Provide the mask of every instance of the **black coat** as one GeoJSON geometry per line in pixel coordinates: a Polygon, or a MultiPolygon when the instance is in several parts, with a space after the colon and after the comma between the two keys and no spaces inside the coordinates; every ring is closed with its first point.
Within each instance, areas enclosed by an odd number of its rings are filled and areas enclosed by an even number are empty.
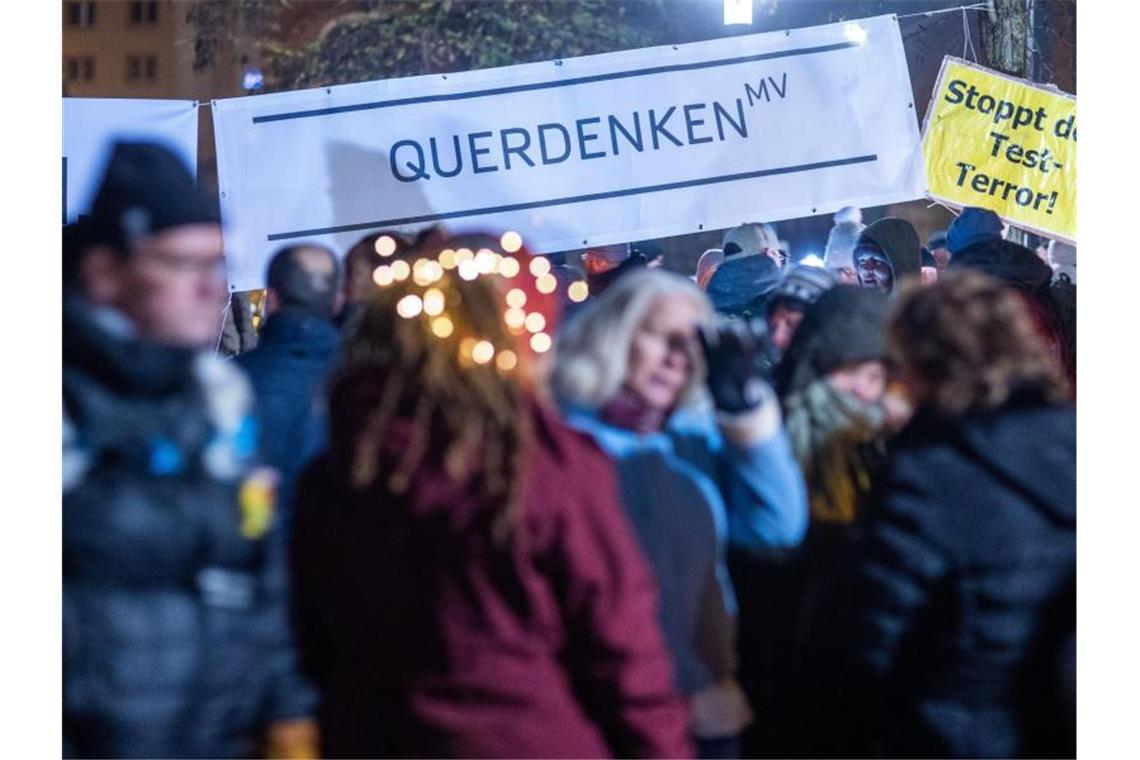
{"type": "Polygon", "coordinates": [[[63,519],[63,727],[65,756],[120,757],[234,757],[250,755],[267,722],[312,714],[313,695],[300,683],[288,637],[283,544],[259,528],[252,501],[238,498],[256,451],[248,411],[248,388],[237,369],[211,357],[115,337],[97,325],[94,313],[71,302],[64,308],[63,395],[65,417],[63,519]]]}
{"type": "Polygon", "coordinates": [[[283,531],[288,535],[294,486],[301,472],[311,459],[324,448],[326,422],[324,384],[339,347],[339,333],[331,321],[294,311],[283,311],[269,316],[256,349],[237,358],[238,363],[247,371],[255,391],[264,462],[277,469],[282,477],[278,491],[283,531]]]}
{"type": "Polygon", "coordinates": [[[919,416],[896,439],[892,467],[852,556],[853,566],[842,570],[847,626],[831,627],[831,638],[842,642],[853,674],[881,700],[880,745],[889,755],[959,757],[1047,756],[1065,752],[1071,738],[1060,731],[1071,718],[1062,707],[1060,656],[1075,629],[1075,411],[1024,402],[947,424],[919,416]]]}

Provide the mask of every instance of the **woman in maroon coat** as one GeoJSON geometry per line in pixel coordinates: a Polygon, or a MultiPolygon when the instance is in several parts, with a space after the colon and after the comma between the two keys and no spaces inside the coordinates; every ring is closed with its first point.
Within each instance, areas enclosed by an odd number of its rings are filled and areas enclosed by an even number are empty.
{"type": "Polygon", "coordinates": [[[532,269],[526,251],[504,258],[489,238],[420,246],[416,263],[413,277],[399,278],[399,265],[377,273],[382,286],[346,343],[343,367],[330,395],[330,449],[310,467],[298,487],[294,533],[294,605],[303,662],[323,694],[320,715],[324,756],[600,757],[689,755],[686,711],[676,692],[657,620],[655,590],[650,571],[620,507],[611,463],[589,441],[566,427],[536,399],[529,346],[545,352],[548,341],[530,336],[540,317],[519,324],[508,308],[542,316],[542,336],[553,322],[554,294],[540,294],[541,263],[532,269]],[[478,269],[462,264],[478,248],[478,269]]]}

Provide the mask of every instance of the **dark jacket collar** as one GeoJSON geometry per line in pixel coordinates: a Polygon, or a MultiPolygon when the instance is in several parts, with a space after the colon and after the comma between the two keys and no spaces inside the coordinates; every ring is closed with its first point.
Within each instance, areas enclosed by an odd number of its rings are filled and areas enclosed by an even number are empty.
{"type": "Polygon", "coordinates": [[[1076,438],[1075,411],[1072,407],[1047,404],[1034,394],[1024,393],[999,409],[975,412],[953,420],[940,419],[920,412],[896,438],[895,445],[900,449],[916,450],[926,445],[948,445],[1024,496],[1038,508],[1056,521],[1072,525],[1076,519],[1075,469],[1076,463],[1076,438]]]}
{"type": "Polygon", "coordinates": [[[287,309],[273,314],[267,320],[261,332],[259,346],[270,347],[286,347],[319,356],[330,356],[338,350],[340,337],[336,326],[329,320],[300,311],[287,309]]]}
{"type": "Polygon", "coordinates": [[[191,371],[196,354],[194,350],[164,346],[107,329],[105,320],[99,319],[95,308],[78,293],[65,291],[63,301],[62,340],[62,354],[65,376],[74,370],[122,395],[145,397],[158,397],[180,391],[193,382],[191,371]]]}

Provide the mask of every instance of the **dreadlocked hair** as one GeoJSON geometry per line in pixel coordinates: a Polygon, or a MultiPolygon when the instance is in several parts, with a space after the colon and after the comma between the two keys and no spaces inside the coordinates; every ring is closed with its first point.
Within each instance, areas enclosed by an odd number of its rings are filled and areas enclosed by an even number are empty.
{"type": "Polygon", "coordinates": [[[529,380],[528,363],[503,319],[502,294],[491,276],[465,280],[454,269],[443,271],[431,257],[414,261],[417,274],[422,266],[437,267],[426,279],[408,277],[385,284],[369,302],[342,349],[340,374],[365,370],[384,378],[384,388],[376,406],[360,413],[367,416],[355,445],[350,477],[354,487],[364,490],[386,476],[386,488],[397,494],[407,493],[412,477],[428,456],[439,456],[438,443],[443,441],[442,460],[446,474],[458,482],[471,477],[492,505],[491,532],[495,545],[504,546],[513,539],[521,508],[517,493],[527,424],[525,390],[529,380]],[[391,470],[382,473],[380,453],[398,417],[406,421],[410,408],[411,438],[391,470]]]}

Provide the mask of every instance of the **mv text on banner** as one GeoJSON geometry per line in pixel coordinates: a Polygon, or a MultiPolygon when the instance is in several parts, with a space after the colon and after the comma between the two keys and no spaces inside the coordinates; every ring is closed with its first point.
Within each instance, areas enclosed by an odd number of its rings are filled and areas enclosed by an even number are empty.
{"type": "Polygon", "coordinates": [[[266,261],[277,247],[306,240],[322,242],[341,252],[367,232],[393,228],[407,231],[439,222],[456,229],[518,230],[532,250],[549,252],[827,213],[846,205],[880,205],[923,197],[925,186],[917,118],[897,19],[885,16],[838,24],[445,75],[432,75],[222,100],[213,103],[220,189],[231,289],[261,288],[266,261]]]}
{"type": "Polygon", "coordinates": [[[930,196],[952,207],[978,206],[991,209],[1009,223],[1069,243],[1076,243],[1077,137],[1076,98],[1060,91],[992,71],[954,57],[945,58],[924,123],[923,142],[930,196]]]}

